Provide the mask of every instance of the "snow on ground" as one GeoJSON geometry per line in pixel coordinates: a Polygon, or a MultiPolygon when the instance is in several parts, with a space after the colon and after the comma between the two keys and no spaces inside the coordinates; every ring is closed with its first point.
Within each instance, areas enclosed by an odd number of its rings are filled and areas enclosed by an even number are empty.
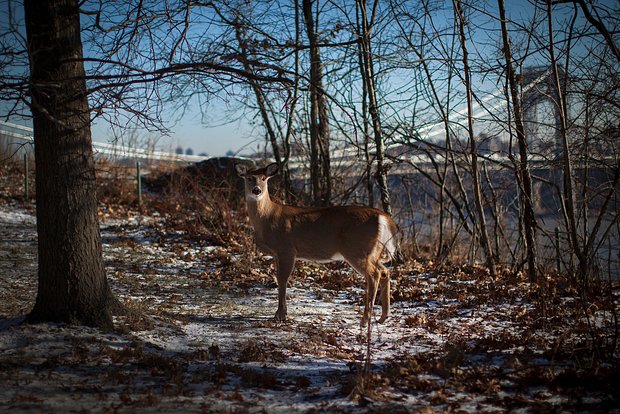
{"type": "MultiPolygon", "coordinates": [[[[599,365],[596,375],[588,376],[575,368],[575,359],[561,351],[566,343],[577,343],[588,334],[576,320],[573,330],[552,319],[545,323],[523,280],[489,281],[479,269],[441,273],[411,266],[394,271],[392,315],[384,325],[372,324],[371,340],[359,325],[363,307],[361,279],[344,266],[298,264],[288,296],[290,322],[277,323],[272,320],[278,302],[271,259],[252,252],[209,245],[165,228],[161,217],[136,216],[129,220],[107,220],[101,226],[108,277],[116,296],[143,316],[117,317],[117,331],[105,334],[94,329],[53,324],[28,325],[21,323],[34,301],[36,290],[36,237],[34,216],[15,206],[0,207],[0,404],[7,412],[75,412],[90,411],[123,412],[446,412],[537,412],[541,411],[618,412],[617,365],[608,363],[599,365]],[[369,356],[371,372],[363,371],[369,356]]],[[[570,299],[554,298],[554,306],[570,306],[570,299]]]]}

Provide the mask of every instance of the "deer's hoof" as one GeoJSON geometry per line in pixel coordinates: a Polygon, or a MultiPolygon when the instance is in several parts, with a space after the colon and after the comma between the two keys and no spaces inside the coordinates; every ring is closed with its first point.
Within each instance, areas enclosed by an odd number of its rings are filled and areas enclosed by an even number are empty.
{"type": "Polygon", "coordinates": [[[287,317],[287,316],[286,312],[277,311],[273,319],[277,322],[282,322],[286,321],[287,317]]]}

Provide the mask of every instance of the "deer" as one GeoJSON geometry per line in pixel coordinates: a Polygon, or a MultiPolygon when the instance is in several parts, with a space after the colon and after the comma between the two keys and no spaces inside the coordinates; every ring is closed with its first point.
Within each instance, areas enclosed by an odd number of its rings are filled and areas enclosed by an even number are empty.
{"type": "Polygon", "coordinates": [[[362,206],[300,207],[287,205],[272,201],[269,193],[268,180],[279,173],[279,165],[274,162],[262,168],[250,170],[243,164],[235,164],[237,174],[244,179],[245,189],[245,198],[249,219],[254,231],[256,247],[273,257],[276,265],[276,280],[278,287],[278,306],[275,316],[275,321],[285,321],[287,317],[286,293],[288,281],[297,260],[320,262],[345,261],[356,271],[365,278],[366,288],[364,311],[361,322],[362,328],[369,323],[380,283],[382,312],[378,323],[382,323],[388,318],[390,310],[390,273],[382,262],[386,252],[389,259],[393,259],[397,248],[396,238],[397,226],[388,214],[378,209],[362,206]]]}

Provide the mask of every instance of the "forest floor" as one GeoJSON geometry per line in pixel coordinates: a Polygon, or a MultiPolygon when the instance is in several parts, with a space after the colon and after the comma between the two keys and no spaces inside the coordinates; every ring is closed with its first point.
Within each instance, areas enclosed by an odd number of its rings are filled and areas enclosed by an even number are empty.
{"type": "MultiPolygon", "coordinates": [[[[141,316],[115,318],[115,332],[57,324],[23,324],[35,300],[37,280],[36,228],[32,205],[0,196],[0,390],[0,405],[4,412],[307,412],[519,412],[620,412],[620,368],[614,317],[617,311],[602,302],[585,310],[577,294],[560,278],[549,278],[548,294],[542,299],[522,275],[504,271],[494,280],[478,265],[442,265],[413,261],[392,268],[392,315],[384,324],[373,323],[371,333],[359,327],[362,308],[362,278],[341,264],[319,265],[298,263],[288,295],[290,321],[277,323],[272,320],[277,304],[272,259],[242,245],[224,245],[189,237],[186,231],[173,228],[163,215],[127,210],[121,213],[101,212],[101,227],[107,273],[114,294],[141,316]]],[[[612,307],[618,307],[618,290],[610,291],[612,307]]]]}

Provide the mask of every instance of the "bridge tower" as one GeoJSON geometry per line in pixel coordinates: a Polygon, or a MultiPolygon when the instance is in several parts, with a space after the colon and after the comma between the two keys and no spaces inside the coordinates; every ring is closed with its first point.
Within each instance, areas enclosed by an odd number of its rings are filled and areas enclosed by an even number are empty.
{"type": "MultiPolygon", "coordinates": [[[[546,177],[549,181],[554,183],[561,188],[563,181],[562,169],[550,165],[561,160],[563,155],[561,131],[560,102],[560,96],[554,82],[552,66],[524,68],[521,77],[523,112],[523,122],[530,156],[549,160],[552,164],[533,166],[533,169],[538,176],[546,177]]],[[[535,181],[533,188],[534,208],[539,213],[558,210],[560,205],[557,193],[551,186],[545,184],[541,181],[535,181]]],[[[561,81],[565,78],[565,72],[558,66],[558,71],[561,81]]],[[[566,96],[566,85],[561,84],[563,96],[566,96]]]]}
{"type": "MultiPolygon", "coordinates": [[[[541,155],[556,159],[561,157],[562,149],[560,128],[559,95],[557,89],[554,85],[552,68],[550,66],[542,67],[541,66],[524,68],[521,77],[524,127],[530,153],[534,155],[541,155]]],[[[563,69],[558,67],[559,75],[561,80],[565,78],[563,69]]],[[[562,95],[566,95],[565,88],[562,95]]]]}

